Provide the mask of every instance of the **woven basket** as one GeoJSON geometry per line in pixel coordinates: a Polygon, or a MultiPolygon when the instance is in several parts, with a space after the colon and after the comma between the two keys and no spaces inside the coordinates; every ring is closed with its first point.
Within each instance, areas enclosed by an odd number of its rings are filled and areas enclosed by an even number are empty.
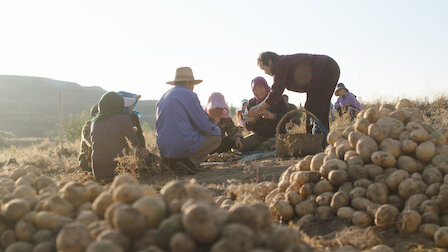
{"type": "Polygon", "coordinates": [[[294,113],[303,112],[310,116],[319,122],[320,121],[315,115],[308,111],[302,108],[290,111],[284,115],[277,125],[276,130],[276,139],[275,143],[276,151],[276,155],[279,157],[284,157],[301,156],[310,155],[318,153],[322,151],[323,134],[319,134],[299,133],[294,134],[288,133],[284,134],[280,134],[281,129],[286,122],[294,113]]]}

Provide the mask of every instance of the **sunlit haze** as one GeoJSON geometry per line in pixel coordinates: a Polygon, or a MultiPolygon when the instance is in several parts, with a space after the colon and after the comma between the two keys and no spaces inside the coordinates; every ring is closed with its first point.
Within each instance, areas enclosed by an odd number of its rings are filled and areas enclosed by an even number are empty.
{"type": "MultiPolygon", "coordinates": [[[[392,99],[399,97],[434,97],[448,91],[448,35],[446,31],[448,24],[448,1],[204,1],[79,1],[54,0],[20,1],[3,1],[0,6],[0,74],[48,77],[59,80],[75,82],[84,86],[99,86],[107,90],[122,90],[141,94],[143,99],[159,99],[170,86],[164,83],[173,79],[177,67],[190,65],[196,78],[205,80],[195,90],[203,104],[211,92],[222,92],[230,104],[239,105],[240,99],[253,97],[249,82],[256,76],[264,76],[272,85],[272,78],[265,75],[256,63],[259,52],[272,51],[280,54],[308,53],[329,55],[337,61],[341,69],[340,82],[344,82],[347,88],[363,100],[392,99]]],[[[287,92],[293,104],[304,103],[306,94],[287,92]]]]}

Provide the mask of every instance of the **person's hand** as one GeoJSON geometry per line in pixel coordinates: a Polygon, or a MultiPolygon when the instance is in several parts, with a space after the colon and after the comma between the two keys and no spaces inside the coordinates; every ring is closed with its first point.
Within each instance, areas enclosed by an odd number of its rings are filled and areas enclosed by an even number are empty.
{"type": "Polygon", "coordinates": [[[260,112],[261,117],[265,119],[268,119],[273,120],[275,117],[275,115],[267,110],[264,110],[260,112]]]}
{"type": "Polygon", "coordinates": [[[241,137],[237,137],[235,141],[235,144],[238,150],[242,150],[243,148],[243,144],[241,140],[241,137]]]}
{"type": "Polygon", "coordinates": [[[257,106],[252,106],[254,107],[251,107],[247,115],[246,114],[246,118],[252,118],[252,120],[254,120],[259,117],[259,110],[257,106]]]}

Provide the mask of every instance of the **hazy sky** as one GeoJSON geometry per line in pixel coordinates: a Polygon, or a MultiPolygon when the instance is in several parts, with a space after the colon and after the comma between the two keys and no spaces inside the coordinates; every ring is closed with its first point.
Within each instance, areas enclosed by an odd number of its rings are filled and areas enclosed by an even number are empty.
{"type": "MultiPolygon", "coordinates": [[[[16,0],[0,2],[0,74],[38,76],[73,82],[86,86],[100,86],[107,90],[122,90],[142,94],[143,99],[158,99],[170,86],[163,83],[173,79],[176,67],[191,66],[196,78],[205,80],[195,90],[203,103],[210,93],[216,91],[223,93],[230,104],[239,104],[240,99],[253,97],[249,82],[256,76],[265,76],[271,85],[272,78],[263,74],[255,63],[260,52],[269,50],[282,54],[309,53],[329,55],[337,61],[341,69],[340,81],[345,83],[350,90],[363,100],[388,99],[399,97],[433,97],[448,91],[448,32],[448,1],[365,1],[359,0],[347,1],[321,0],[299,1],[231,1],[168,1],[144,1],[78,0],[74,1],[56,0],[23,1],[16,0]]],[[[288,92],[293,103],[305,102],[305,94],[288,92]]]]}

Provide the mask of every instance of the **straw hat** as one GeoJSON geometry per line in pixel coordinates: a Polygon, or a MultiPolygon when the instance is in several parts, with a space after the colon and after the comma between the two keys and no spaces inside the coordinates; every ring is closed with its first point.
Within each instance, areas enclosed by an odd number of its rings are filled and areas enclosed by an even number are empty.
{"type": "Polygon", "coordinates": [[[340,90],[344,90],[345,89],[347,93],[348,91],[349,90],[345,87],[344,83],[338,83],[336,88],[335,93],[336,96],[340,96],[340,90]]]}
{"type": "Polygon", "coordinates": [[[193,75],[192,70],[190,67],[179,67],[181,68],[177,68],[175,78],[173,81],[166,82],[166,84],[174,85],[177,83],[189,82],[194,84],[194,85],[198,84],[202,82],[202,80],[195,80],[193,75]]]}

